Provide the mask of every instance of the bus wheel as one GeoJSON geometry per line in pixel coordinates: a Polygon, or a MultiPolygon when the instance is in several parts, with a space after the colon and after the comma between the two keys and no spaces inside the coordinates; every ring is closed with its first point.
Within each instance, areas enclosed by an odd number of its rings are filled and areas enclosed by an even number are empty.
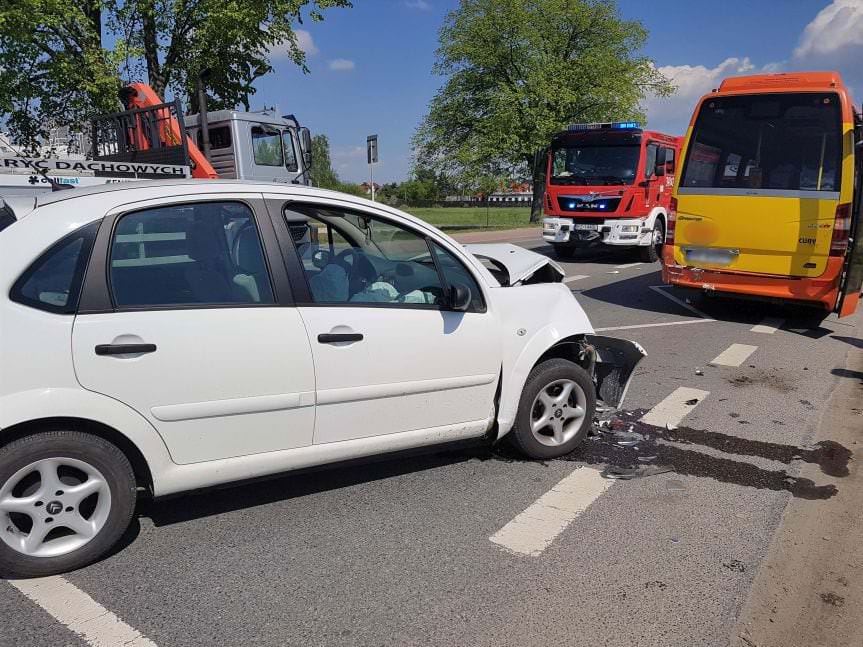
{"type": "Polygon", "coordinates": [[[663,223],[658,217],[654,224],[652,235],[651,244],[647,246],[643,246],[639,248],[639,253],[642,261],[652,263],[660,259],[664,242],[665,233],[663,223]]]}

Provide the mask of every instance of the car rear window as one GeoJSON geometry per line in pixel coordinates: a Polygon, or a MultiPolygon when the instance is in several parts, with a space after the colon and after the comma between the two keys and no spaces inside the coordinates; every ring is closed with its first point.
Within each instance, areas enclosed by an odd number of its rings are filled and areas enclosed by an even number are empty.
{"type": "Polygon", "coordinates": [[[31,307],[60,314],[74,314],[77,309],[84,274],[100,221],[96,221],[79,229],[63,238],[37,258],[15,283],[10,294],[12,300],[31,307]]]}

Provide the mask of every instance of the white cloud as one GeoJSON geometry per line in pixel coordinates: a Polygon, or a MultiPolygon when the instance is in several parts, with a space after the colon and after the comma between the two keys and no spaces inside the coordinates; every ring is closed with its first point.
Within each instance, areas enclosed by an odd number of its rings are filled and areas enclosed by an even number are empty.
{"type": "MultiPolygon", "coordinates": [[[[320,53],[311,35],[307,30],[298,29],[294,31],[296,38],[296,44],[298,49],[302,51],[308,56],[313,56],[320,53]]],[[[290,52],[287,41],[273,47],[270,51],[270,57],[274,59],[285,58],[289,57],[290,52]]]]}
{"type": "Polygon", "coordinates": [[[859,0],[834,0],[831,4],[821,10],[805,28],[799,39],[799,43],[793,54],[796,59],[804,59],[811,56],[819,57],[832,54],[846,49],[863,46],[863,2],[859,0]]]}
{"type": "Polygon", "coordinates": [[[649,128],[679,135],[683,135],[698,98],[718,87],[722,80],[730,76],[778,71],[782,63],[773,63],[760,67],[754,66],[748,57],[729,57],[716,66],[710,68],[703,65],[669,65],[658,67],[658,71],[671,80],[677,89],[673,95],[665,98],[649,97],[646,103],[649,128]]]}
{"type": "Polygon", "coordinates": [[[430,11],[431,5],[425,0],[405,0],[403,4],[407,7],[411,9],[415,9],[421,11],[430,11]]]}
{"type": "Polygon", "coordinates": [[[349,71],[354,69],[355,65],[353,61],[346,59],[334,59],[329,62],[329,69],[335,71],[349,71]]]}

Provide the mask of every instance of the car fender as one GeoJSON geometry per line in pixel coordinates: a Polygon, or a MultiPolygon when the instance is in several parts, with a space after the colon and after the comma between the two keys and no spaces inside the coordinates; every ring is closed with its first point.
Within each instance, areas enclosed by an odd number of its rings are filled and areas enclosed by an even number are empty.
{"type": "Polygon", "coordinates": [[[560,283],[544,283],[508,288],[499,288],[492,290],[501,320],[503,333],[503,372],[500,402],[497,419],[499,438],[509,432],[513,426],[521,393],[530,372],[542,355],[560,341],[577,336],[582,336],[593,333],[593,329],[586,315],[567,287],[560,283]]]}
{"type": "Polygon", "coordinates": [[[37,419],[52,418],[75,418],[95,422],[116,430],[137,448],[146,461],[153,479],[154,494],[159,494],[159,477],[174,465],[163,441],[154,427],[136,411],[115,399],[83,389],[67,388],[45,388],[17,392],[0,397],[0,440],[5,429],[37,419]],[[38,412],[38,416],[34,417],[34,412],[38,412]]]}

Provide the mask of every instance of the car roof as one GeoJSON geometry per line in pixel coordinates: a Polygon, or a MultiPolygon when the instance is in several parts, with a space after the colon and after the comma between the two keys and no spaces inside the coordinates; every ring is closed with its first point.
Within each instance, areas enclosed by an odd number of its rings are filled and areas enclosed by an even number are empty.
{"type": "Polygon", "coordinates": [[[209,188],[221,185],[229,185],[235,187],[248,187],[256,191],[278,191],[285,188],[301,188],[312,193],[319,193],[323,196],[344,195],[332,190],[310,187],[303,185],[286,185],[263,181],[220,179],[184,179],[170,180],[161,179],[157,180],[138,180],[85,187],[42,193],[38,194],[36,206],[42,206],[62,201],[101,194],[136,191],[155,188],[182,187],[199,186],[209,188]]]}

